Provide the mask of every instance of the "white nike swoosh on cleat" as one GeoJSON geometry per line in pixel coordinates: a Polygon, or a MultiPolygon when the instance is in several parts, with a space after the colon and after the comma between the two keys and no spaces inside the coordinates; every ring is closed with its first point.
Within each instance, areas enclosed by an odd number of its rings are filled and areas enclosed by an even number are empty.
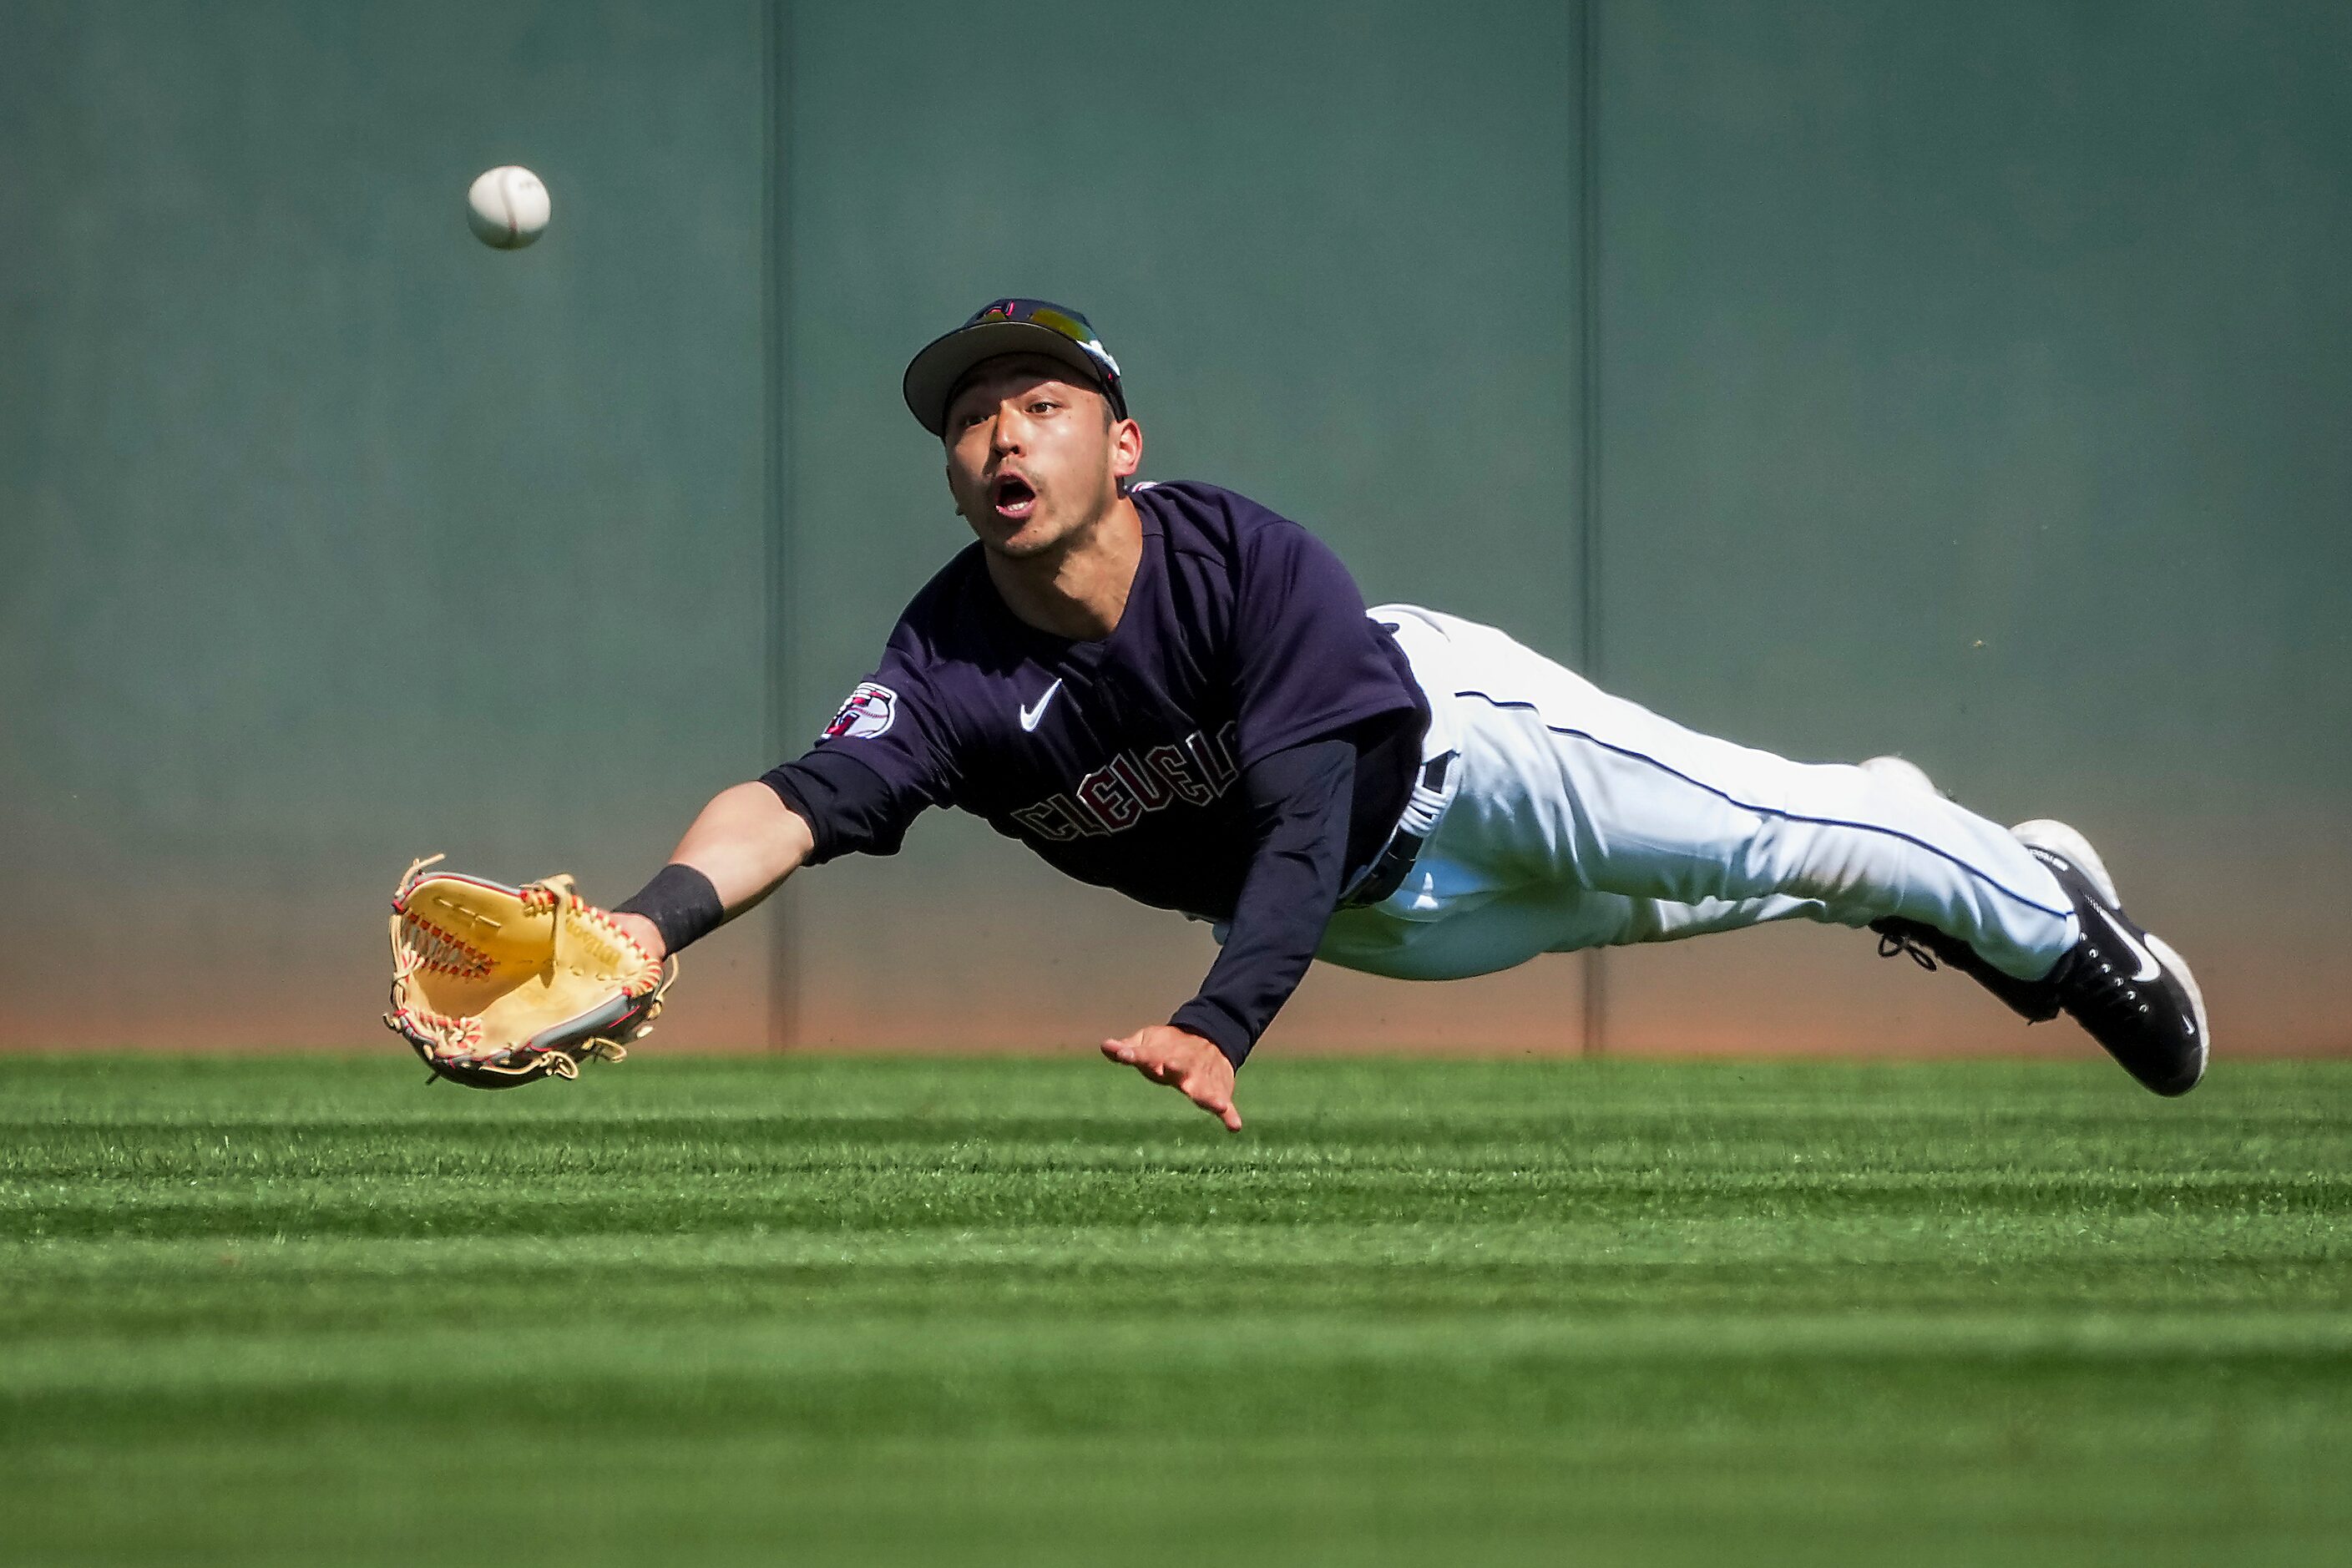
{"type": "Polygon", "coordinates": [[[1020,709],[1020,724],[1024,732],[1034,731],[1048,706],[1062,686],[1062,679],[1058,677],[1041,697],[1034,707],[1024,706],[1020,709]]]}
{"type": "Polygon", "coordinates": [[[2135,982],[2143,983],[2156,979],[2161,972],[2159,964],[2148,949],[2138,941],[2103,906],[2092,902],[2091,907],[2133,953],[2138,962],[2139,971],[2131,977],[2135,982]]]}

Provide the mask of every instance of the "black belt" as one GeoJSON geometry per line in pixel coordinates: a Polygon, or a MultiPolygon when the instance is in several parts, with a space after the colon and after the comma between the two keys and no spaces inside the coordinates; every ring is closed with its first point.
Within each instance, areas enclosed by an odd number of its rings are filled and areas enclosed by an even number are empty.
{"type": "MultiPolygon", "coordinates": [[[[1394,893],[1411,869],[1426,841],[1426,836],[1409,832],[1401,824],[1372,864],[1339,900],[1340,908],[1361,908],[1380,903],[1394,893]]],[[[1415,788],[1442,793],[1457,754],[1450,751],[1423,763],[1416,779],[1415,788]]]]}

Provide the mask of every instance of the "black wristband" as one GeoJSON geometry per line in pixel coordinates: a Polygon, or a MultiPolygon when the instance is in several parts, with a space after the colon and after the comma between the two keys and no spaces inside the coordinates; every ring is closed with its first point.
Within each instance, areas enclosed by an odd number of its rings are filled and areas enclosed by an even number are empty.
{"type": "Polygon", "coordinates": [[[724,906],[709,879],[701,871],[687,864],[674,862],[665,866],[641,890],[615,907],[615,912],[634,913],[649,921],[661,934],[667,953],[674,953],[722,924],[726,917],[724,906]]]}

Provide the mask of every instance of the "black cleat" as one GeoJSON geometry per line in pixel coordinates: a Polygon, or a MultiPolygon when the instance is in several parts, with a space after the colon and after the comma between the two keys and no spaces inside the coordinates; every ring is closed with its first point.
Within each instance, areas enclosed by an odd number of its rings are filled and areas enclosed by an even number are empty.
{"type": "MultiPolygon", "coordinates": [[[[2046,977],[2022,981],[1990,965],[1965,942],[1917,921],[1890,916],[1871,922],[1884,957],[1904,952],[1930,971],[1941,963],[1970,976],[2032,1024],[2069,1013],[2142,1085],[2162,1096],[2184,1095],[2202,1079],[2209,1050],[2207,1017],[2197,983],[2178,952],[2124,916],[2113,881],[2095,850],[2077,830],[2047,819],[2019,824],[2011,831],[2053,873],[2074,904],[2081,936],[2046,977]]],[[[1899,786],[1936,793],[1927,774],[1902,759],[1882,756],[1860,766],[1899,786]]]]}
{"type": "Polygon", "coordinates": [[[2011,832],[2052,871],[2074,903],[2082,936],[2041,984],[2052,988],[2059,1003],[2143,1086],[2165,1097],[2184,1095],[2202,1079],[2209,1057],[2208,1021],[2200,993],[2187,965],[2169,945],[2137,925],[2123,913],[2113,880],[2091,846],[2079,833],[2060,822],[2040,820],[2019,824],[2011,832]]]}

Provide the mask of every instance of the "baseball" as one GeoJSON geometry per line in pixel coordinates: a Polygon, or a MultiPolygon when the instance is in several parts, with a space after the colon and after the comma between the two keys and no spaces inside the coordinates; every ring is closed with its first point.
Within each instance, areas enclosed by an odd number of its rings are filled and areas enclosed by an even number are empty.
{"type": "Polygon", "coordinates": [[[516,249],[530,245],[547,226],[551,210],[550,195],[543,183],[530,170],[516,165],[505,165],[487,170],[473,182],[467,195],[469,225],[477,237],[488,245],[499,249],[516,249]]]}

